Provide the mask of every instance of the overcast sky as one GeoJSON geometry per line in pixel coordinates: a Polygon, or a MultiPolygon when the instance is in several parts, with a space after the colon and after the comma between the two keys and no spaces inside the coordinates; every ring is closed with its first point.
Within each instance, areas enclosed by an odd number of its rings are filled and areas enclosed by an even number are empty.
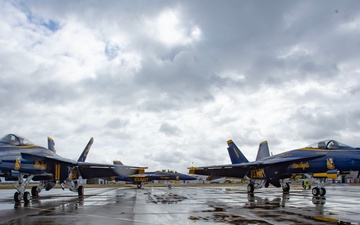
{"type": "Polygon", "coordinates": [[[149,166],[149,171],[168,168],[186,173],[188,165],[202,166],[229,163],[226,140],[232,139],[250,160],[255,159],[259,142],[268,140],[270,151],[275,153],[306,146],[323,139],[334,139],[353,146],[360,146],[360,5],[358,1],[208,1],[191,0],[187,1],[116,1],[6,1],[0,1],[0,123],[2,134],[13,133],[26,137],[35,144],[46,146],[48,135],[55,140],[57,153],[66,158],[77,159],[90,138],[95,139],[88,158],[89,162],[111,163],[116,159],[128,165],[149,166]]]}

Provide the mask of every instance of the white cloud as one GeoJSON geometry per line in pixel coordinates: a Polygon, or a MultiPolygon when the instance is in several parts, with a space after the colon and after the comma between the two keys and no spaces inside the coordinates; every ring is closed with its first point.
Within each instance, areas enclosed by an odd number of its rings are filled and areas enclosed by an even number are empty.
{"type": "Polygon", "coordinates": [[[181,19],[186,19],[181,17],[179,14],[181,14],[180,10],[172,9],[166,9],[154,18],[150,18],[146,19],[145,23],[146,24],[146,29],[148,33],[150,38],[155,38],[168,47],[179,45],[186,45],[191,43],[191,42],[200,40],[201,34],[201,29],[197,26],[187,27],[182,23],[181,19]]]}
{"type": "Polygon", "coordinates": [[[258,142],[268,139],[271,151],[276,153],[293,148],[305,146],[323,138],[332,138],[353,145],[357,145],[360,113],[359,64],[359,31],[358,27],[359,9],[356,4],[347,4],[335,1],[273,2],[269,3],[212,1],[204,9],[202,1],[141,2],[125,1],[93,2],[86,4],[69,1],[59,3],[55,1],[21,1],[14,3],[3,0],[0,4],[0,68],[2,72],[0,86],[0,120],[4,133],[18,133],[39,144],[46,146],[46,136],[51,136],[55,139],[58,152],[62,156],[76,159],[91,136],[96,139],[88,161],[111,162],[116,158],[126,164],[150,166],[150,170],[169,169],[185,172],[187,166],[225,163],[229,163],[226,148],[228,139],[233,139],[249,159],[255,159],[258,142]]]}

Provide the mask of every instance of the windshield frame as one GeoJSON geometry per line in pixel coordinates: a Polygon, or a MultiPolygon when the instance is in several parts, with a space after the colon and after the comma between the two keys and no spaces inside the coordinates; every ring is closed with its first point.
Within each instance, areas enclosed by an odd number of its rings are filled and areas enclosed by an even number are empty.
{"type": "Polygon", "coordinates": [[[350,146],[337,141],[332,139],[326,139],[312,144],[306,147],[306,148],[323,149],[335,149],[350,148],[354,148],[350,146]]]}
{"type": "Polygon", "coordinates": [[[2,142],[15,146],[29,146],[34,144],[27,139],[17,135],[13,134],[8,134],[6,135],[0,139],[0,142],[2,142]]]}

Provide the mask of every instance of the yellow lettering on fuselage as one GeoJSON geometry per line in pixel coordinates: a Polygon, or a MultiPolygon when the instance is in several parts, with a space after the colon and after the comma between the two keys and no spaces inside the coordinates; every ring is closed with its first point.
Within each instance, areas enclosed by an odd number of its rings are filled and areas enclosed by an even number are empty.
{"type": "Polygon", "coordinates": [[[46,170],[47,166],[47,164],[43,162],[41,162],[35,161],[34,165],[34,169],[35,168],[42,170],[46,170]]]}
{"type": "Polygon", "coordinates": [[[148,178],[146,177],[134,177],[134,181],[137,182],[147,182],[148,180],[148,178]]]}
{"type": "Polygon", "coordinates": [[[309,168],[310,167],[308,162],[305,163],[301,162],[299,163],[293,163],[292,166],[293,169],[297,169],[302,168],[304,170],[306,169],[304,168],[309,168]]]}
{"type": "Polygon", "coordinates": [[[266,175],[264,171],[264,169],[254,169],[256,170],[251,170],[250,173],[250,178],[262,178],[266,177],[266,175]]]}

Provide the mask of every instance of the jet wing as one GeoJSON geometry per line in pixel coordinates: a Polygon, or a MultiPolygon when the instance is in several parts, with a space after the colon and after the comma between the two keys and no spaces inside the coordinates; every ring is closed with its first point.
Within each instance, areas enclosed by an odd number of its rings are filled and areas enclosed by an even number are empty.
{"type": "Polygon", "coordinates": [[[119,175],[114,171],[114,167],[116,167],[112,164],[89,163],[85,162],[79,162],[78,165],[79,165],[78,168],[82,178],[84,179],[97,178],[107,178],[119,175]]]}
{"type": "Polygon", "coordinates": [[[96,163],[82,162],[78,162],[78,165],[82,167],[100,168],[113,168],[111,169],[115,168],[114,164],[106,164],[96,163]]]}
{"type": "Polygon", "coordinates": [[[78,168],[82,177],[85,179],[92,178],[106,178],[118,176],[125,177],[131,175],[142,173],[148,167],[141,167],[131,166],[112,164],[105,164],[93,163],[79,162],[78,164],[78,168]]]}
{"type": "Polygon", "coordinates": [[[77,165],[77,162],[73,160],[72,160],[57,156],[46,155],[33,153],[26,153],[22,152],[21,155],[23,159],[30,160],[47,161],[52,161],[60,163],[62,163],[70,165],[77,165]]]}
{"type": "Polygon", "coordinates": [[[185,174],[179,173],[169,173],[163,172],[165,173],[159,172],[161,173],[155,172],[148,172],[146,173],[129,175],[128,177],[134,181],[137,182],[143,181],[142,182],[157,180],[171,180],[169,181],[176,180],[196,180],[197,178],[185,174]]]}
{"type": "Polygon", "coordinates": [[[264,160],[256,161],[248,163],[236,164],[235,163],[236,166],[248,168],[255,169],[261,168],[273,165],[284,164],[289,164],[297,162],[311,160],[325,156],[323,154],[319,155],[308,156],[286,157],[282,157],[268,158],[264,160]]]}
{"type": "Polygon", "coordinates": [[[79,170],[82,178],[84,179],[97,178],[109,178],[114,177],[119,175],[114,171],[114,169],[110,167],[85,167],[79,166],[79,170]]]}
{"type": "Polygon", "coordinates": [[[116,176],[118,175],[114,170],[115,165],[111,164],[89,163],[85,162],[79,162],[72,160],[64,158],[58,156],[44,155],[32,153],[21,153],[22,157],[22,158],[30,160],[47,161],[52,161],[56,163],[65,164],[69,166],[78,166],[79,171],[83,179],[98,178],[102,178],[116,176]]]}
{"type": "Polygon", "coordinates": [[[262,161],[259,162],[261,163],[258,168],[259,168],[271,165],[286,163],[290,164],[291,163],[303,161],[311,160],[323,157],[324,156],[325,156],[324,154],[321,154],[317,155],[302,157],[301,156],[295,157],[285,157],[273,158],[262,161]]]}
{"type": "Polygon", "coordinates": [[[306,161],[322,157],[325,155],[315,155],[317,156],[297,157],[289,157],[273,158],[260,161],[245,163],[234,164],[218,165],[203,167],[189,167],[189,174],[207,175],[217,177],[231,177],[244,178],[251,169],[257,169],[266,167],[274,165],[281,165],[281,164],[285,166],[295,162],[306,161]]]}
{"type": "Polygon", "coordinates": [[[250,169],[250,167],[243,166],[242,164],[250,164],[248,163],[242,163],[240,164],[234,164],[218,165],[202,167],[192,167],[188,168],[189,170],[189,174],[205,175],[210,176],[211,176],[211,179],[214,179],[222,177],[232,177],[243,178],[247,174],[250,169]]]}

